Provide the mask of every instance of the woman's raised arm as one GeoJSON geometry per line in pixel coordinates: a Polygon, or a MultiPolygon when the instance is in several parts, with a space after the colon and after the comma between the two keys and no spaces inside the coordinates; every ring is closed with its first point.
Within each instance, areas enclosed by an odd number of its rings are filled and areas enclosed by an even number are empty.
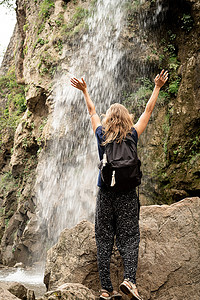
{"type": "Polygon", "coordinates": [[[138,138],[145,129],[147,125],[153,110],[157,100],[159,93],[160,89],[165,83],[168,79],[168,71],[166,71],[162,70],[161,73],[156,76],[154,80],[155,84],[155,86],[151,96],[149,100],[146,105],[145,111],[143,113],[140,117],[138,121],[134,126],[138,134],[138,138]]]}
{"type": "Polygon", "coordinates": [[[82,91],[84,96],[85,101],[87,106],[88,111],[90,115],[91,120],[92,128],[95,134],[95,132],[97,127],[101,125],[101,122],[99,117],[96,112],[94,104],[92,101],[88,92],[86,83],[82,77],[81,80],[78,79],[74,77],[70,79],[71,83],[72,86],[82,91]]]}

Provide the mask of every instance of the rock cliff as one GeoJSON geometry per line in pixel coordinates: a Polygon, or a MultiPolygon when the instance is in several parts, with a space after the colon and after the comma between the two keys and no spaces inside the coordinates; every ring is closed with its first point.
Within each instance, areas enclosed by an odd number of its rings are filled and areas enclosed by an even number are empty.
{"type": "MultiPolygon", "coordinates": [[[[1,244],[1,262],[12,266],[17,260],[29,265],[41,256],[39,236],[48,236],[46,227],[38,228],[36,210],[38,205],[34,189],[36,168],[41,157],[49,148],[52,142],[52,112],[54,108],[53,85],[62,74],[68,71],[73,53],[79,50],[80,41],[84,33],[91,33],[87,20],[96,10],[98,1],[90,0],[63,1],[59,0],[17,0],[17,24],[1,67],[0,92],[1,107],[0,118],[1,145],[0,162],[1,192],[0,196],[1,216],[0,232],[1,244]]],[[[117,48],[124,51],[116,67],[115,82],[119,88],[119,100],[128,107],[137,119],[143,110],[152,89],[153,76],[163,67],[169,70],[170,76],[169,83],[160,95],[158,103],[147,129],[139,143],[139,152],[143,167],[143,182],[141,188],[141,204],[155,204],[176,202],[188,196],[198,196],[200,183],[199,162],[199,50],[199,0],[183,0],[141,1],[129,0],[124,7],[124,26],[119,38],[117,48]]],[[[78,111],[78,107],[74,105],[72,109],[78,111]]]]}

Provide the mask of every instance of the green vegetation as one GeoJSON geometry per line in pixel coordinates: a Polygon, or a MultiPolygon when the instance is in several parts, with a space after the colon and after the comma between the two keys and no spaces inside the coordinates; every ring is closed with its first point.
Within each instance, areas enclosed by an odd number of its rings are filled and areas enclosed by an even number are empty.
{"type": "Polygon", "coordinates": [[[64,20],[64,15],[63,14],[59,14],[58,18],[56,19],[58,20],[55,20],[56,25],[58,26],[56,27],[59,27],[63,24],[64,20]]]}
{"type": "Polygon", "coordinates": [[[6,218],[8,219],[5,219],[5,228],[7,228],[9,224],[10,219],[6,218]]]}
{"type": "Polygon", "coordinates": [[[81,7],[76,7],[75,12],[70,21],[62,26],[62,31],[61,33],[68,37],[71,37],[80,32],[80,30],[85,29],[85,30],[87,29],[87,25],[85,21],[86,19],[90,14],[89,10],[81,7]]]}
{"type": "Polygon", "coordinates": [[[26,32],[28,30],[29,26],[29,24],[27,22],[23,27],[24,32],[26,32]]]}
{"type": "Polygon", "coordinates": [[[183,17],[181,18],[182,24],[181,28],[185,31],[188,32],[190,32],[193,27],[193,23],[194,23],[192,16],[188,14],[183,14],[183,17]]]}
{"type": "Polygon", "coordinates": [[[131,27],[132,27],[132,24],[136,17],[136,13],[138,10],[140,6],[140,1],[138,0],[131,2],[126,2],[125,5],[125,10],[127,14],[127,25],[131,27]]]}
{"type": "Polygon", "coordinates": [[[18,185],[15,179],[10,171],[5,173],[4,173],[1,178],[0,183],[0,190],[1,194],[3,192],[7,192],[13,188],[17,188],[18,186],[18,185]]]}
{"type": "Polygon", "coordinates": [[[185,139],[185,141],[183,145],[177,145],[177,146],[173,151],[173,156],[171,159],[172,163],[173,161],[177,162],[175,163],[182,162],[186,164],[191,164],[200,154],[199,155],[200,142],[199,133],[200,135],[200,130],[194,134],[198,134],[196,135],[195,135],[189,139],[185,139]]]}
{"type": "Polygon", "coordinates": [[[40,132],[43,131],[44,128],[47,122],[48,118],[43,118],[42,123],[39,127],[40,132]]]}
{"type": "MultiPolygon", "coordinates": [[[[131,111],[134,111],[136,115],[135,117],[138,118],[145,108],[146,103],[150,97],[152,93],[154,86],[154,82],[147,78],[138,78],[136,82],[141,86],[133,93],[123,93],[122,99],[123,104],[131,111]]],[[[167,102],[170,96],[167,90],[161,90],[159,94],[158,103],[163,104],[167,102]]]]}
{"type": "Polygon", "coordinates": [[[127,0],[129,1],[125,1],[124,6],[124,10],[126,14],[126,16],[127,26],[133,28],[134,31],[137,30],[138,27],[134,25],[133,27],[133,22],[137,20],[139,15],[139,19],[141,16],[140,12],[144,9],[145,11],[149,8],[150,10],[151,4],[157,0],[146,1],[134,0],[127,0]]]}
{"type": "Polygon", "coordinates": [[[188,148],[188,155],[189,159],[193,159],[195,157],[200,155],[199,151],[200,147],[200,130],[198,130],[197,135],[190,139],[188,145],[187,150],[188,148]]]}
{"type": "Polygon", "coordinates": [[[139,8],[141,5],[140,0],[129,0],[131,1],[127,1],[124,5],[125,5],[125,10],[128,14],[128,18],[132,16],[139,8]]]}
{"type": "Polygon", "coordinates": [[[47,40],[45,41],[44,39],[40,38],[38,38],[38,39],[34,45],[34,47],[35,49],[37,45],[40,44],[42,46],[49,43],[49,41],[47,40]]]}
{"type": "Polygon", "coordinates": [[[134,111],[135,116],[135,119],[139,118],[140,115],[144,109],[146,104],[146,102],[150,96],[152,92],[153,86],[153,84],[149,79],[145,78],[139,78],[136,82],[140,84],[140,86],[135,92],[131,93],[123,93],[122,99],[122,104],[126,106],[129,110],[130,111],[134,111]]]}
{"type": "Polygon", "coordinates": [[[179,76],[176,76],[174,81],[172,81],[169,85],[168,89],[169,93],[175,96],[177,96],[178,91],[181,79],[179,76]]]}
{"type": "Polygon", "coordinates": [[[177,149],[172,151],[174,152],[173,153],[175,156],[179,154],[180,153],[184,152],[184,148],[183,150],[182,146],[179,145],[177,149]]]}
{"type": "Polygon", "coordinates": [[[37,67],[38,67],[40,75],[43,76],[49,73],[50,76],[53,77],[56,71],[56,62],[54,58],[47,52],[49,51],[44,51],[42,55],[40,57],[40,61],[37,67]]]}
{"type": "Polygon", "coordinates": [[[56,39],[53,44],[54,44],[54,48],[55,48],[61,56],[62,53],[63,45],[63,41],[60,39],[56,39]]]}
{"type": "Polygon", "coordinates": [[[170,128],[170,115],[171,111],[169,110],[165,116],[164,121],[162,128],[164,133],[163,138],[163,145],[164,153],[166,157],[167,160],[167,155],[168,149],[167,145],[169,132],[170,128]]]}
{"type": "Polygon", "coordinates": [[[176,52],[176,48],[175,44],[176,38],[176,34],[169,30],[168,33],[168,42],[167,40],[163,38],[160,43],[161,49],[163,49],[163,53],[165,53],[166,54],[161,57],[165,57],[165,63],[167,67],[169,74],[168,87],[167,91],[169,95],[169,96],[176,97],[177,95],[181,80],[181,77],[177,75],[178,67],[180,66],[180,62],[178,60],[176,52]]]}
{"type": "Polygon", "coordinates": [[[26,103],[24,87],[23,85],[19,85],[16,81],[15,70],[11,68],[6,75],[1,77],[0,80],[0,95],[3,100],[4,98],[4,107],[1,107],[0,114],[0,143],[1,143],[3,131],[6,129],[6,130],[10,130],[13,132],[18,124],[21,117],[21,115],[26,109],[26,103]]]}
{"type": "Polygon", "coordinates": [[[178,67],[179,67],[180,63],[178,60],[176,55],[175,54],[171,54],[173,55],[169,57],[169,70],[173,71],[177,71],[178,67]]]}
{"type": "Polygon", "coordinates": [[[44,0],[40,5],[40,10],[38,15],[39,19],[39,24],[37,24],[38,29],[37,34],[38,35],[43,31],[45,27],[45,23],[50,16],[52,10],[55,6],[55,4],[53,0],[44,0]]]}
{"type": "Polygon", "coordinates": [[[45,0],[41,3],[40,8],[39,16],[43,18],[43,22],[44,21],[48,18],[49,18],[51,11],[51,9],[55,7],[55,4],[53,0],[45,0]]]}
{"type": "Polygon", "coordinates": [[[14,0],[0,0],[0,7],[2,5],[10,9],[15,9],[15,7],[16,1],[14,0]]]}
{"type": "Polygon", "coordinates": [[[41,23],[38,29],[37,34],[38,35],[42,32],[45,27],[45,23],[41,23]]]}
{"type": "Polygon", "coordinates": [[[60,27],[62,23],[61,20],[55,20],[56,25],[59,27],[60,27]]]}
{"type": "Polygon", "coordinates": [[[25,56],[28,52],[28,45],[25,45],[27,46],[23,49],[23,53],[25,56]]]}

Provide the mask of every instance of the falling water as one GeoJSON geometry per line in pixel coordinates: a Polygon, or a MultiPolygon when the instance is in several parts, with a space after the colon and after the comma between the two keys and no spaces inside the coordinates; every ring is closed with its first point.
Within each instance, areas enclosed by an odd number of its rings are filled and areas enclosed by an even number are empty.
{"type": "Polygon", "coordinates": [[[51,243],[56,241],[62,229],[66,227],[71,227],[84,218],[92,220],[94,215],[95,197],[97,190],[96,185],[98,173],[97,165],[98,161],[96,141],[92,131],[89,118],[81,92],[70,86],[69,77],[69,73],[79,78],[83,76],[87,83],[89,92],[96,106],[96,109],[99,114],[104,113],[111,103],[117,101],[119,90],[117,82],[118,74],[118,63],[122,57],[123,53],[119,45],[119,39],[121,31],[123,27],[123,2],[120,0],[98,0],[96,6],[96,10],[93,16],[88,19],[89,31],[82,37],[79,48],[71,59],[71,64],[69,72],[57,79],[53,92],[54,106],[52,126],[51,132],[52,136],[49,150],[44,153],[38,166],[38,173],[36,185],[36,189],[37,205],[39,209],[39,219],[42,226],[47,228],[48,234],[48,239],[51,243]]]}

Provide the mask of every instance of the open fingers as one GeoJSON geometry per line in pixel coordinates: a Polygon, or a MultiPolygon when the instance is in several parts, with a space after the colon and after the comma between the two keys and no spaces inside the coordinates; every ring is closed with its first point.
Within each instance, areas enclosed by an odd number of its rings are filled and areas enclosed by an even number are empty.
{"type": "Polygon", "coordinates": [[[86,85],[86,83],[83,78],[82,76],[81,78],[82,82],[86,85]]]}
{"type": "Polygon", "coordinates": [[[162,76],[162,79],[166,82],[168,78],[168,71],[165,71],[162,76]]]}
{"type": "Polygon", "coordinates": [[[77,78],[73,77],[75,78],[71,78],[70,81],[74,83],[80,83],[80,82],[77,78]]]}
{"type": "Polygon", "coordinates": [[[164,69],[162,69],[161,73],[160,71],[160,76],[162,76],[164,72],[164,69]]]}
{"type": "Polygon", "coordinates": [[[82,80],[80,80],[75,77],[74,77],[70,78],[71,87],[72,86],[82,91],[84,91],[87,87],[87,86],[83,78],[80,79],[82,80]]]}
{"type": "Polygon", "coordinates": [[[165,71],[162,76],[165,77],[169,76],[168,75],[168,71],[165,71]]]}
{"type": "Polygon", "coordinates": [[[160,87],[162,87],[168,79],[168,71],[166,70],[165,72],[164,68],[160,73],[161,74],[158,74],[155,78],[155,84],[160,87]]]}
{"type": "MultiPolygon", "coordinates": [[[[159,76],[159,78],[165,81],[168,79],[168,71],[166,71],[162,70],[159,76]]],[[[157,79],[157,76],[156,77],[157,79]]]]}
{"type": "Polygon", "coordinates": [[[71,86],[76,87],[78,86],[76,85],[72,83],[71,82],[71,86]]]}

